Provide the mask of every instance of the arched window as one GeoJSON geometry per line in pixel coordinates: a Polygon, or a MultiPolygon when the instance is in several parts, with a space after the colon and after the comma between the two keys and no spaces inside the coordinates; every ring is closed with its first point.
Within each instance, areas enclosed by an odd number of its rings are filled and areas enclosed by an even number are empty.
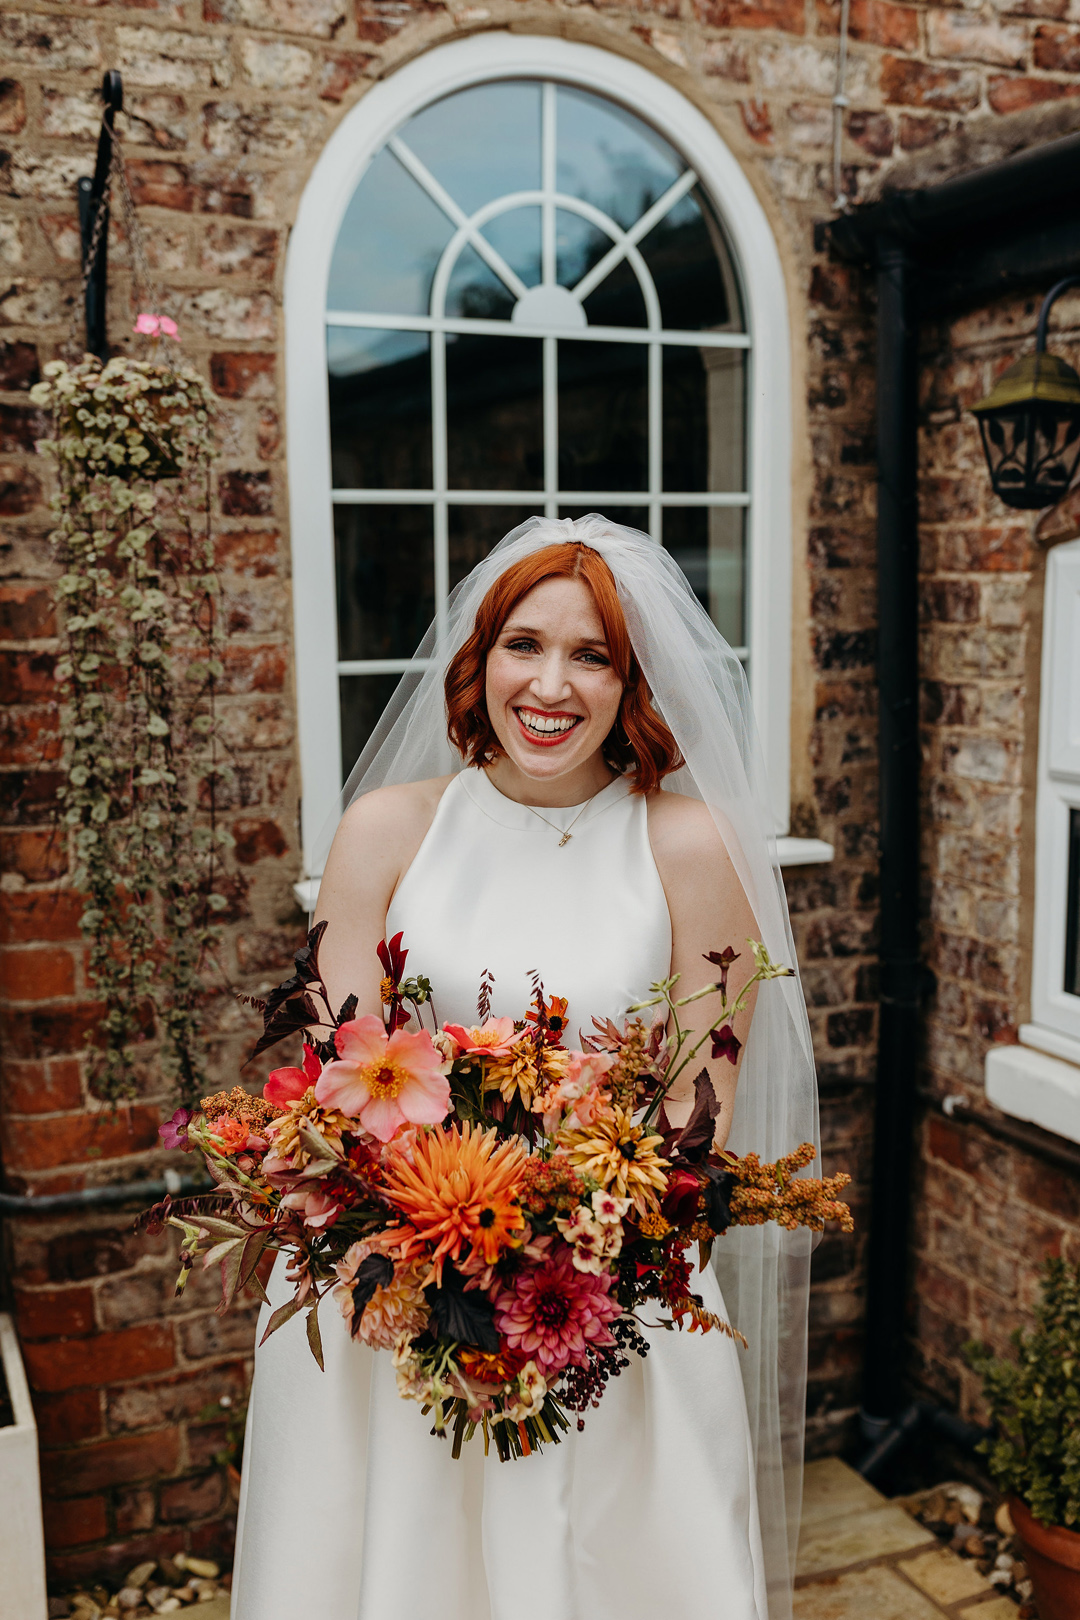
{"type": "MultiPolygon", "coordinates": [[[[490,34],[431,52],[371,92],[338,129],[305,195],[290,251],[287,285],[290,461],[305,840],[307,847],[428,623],[444,610],[448,592],[507,530],[535,511],[561,517],[600,509],[654,534],[677,558],[707,611],[746,662],[771,758],[779,832],[786,830],[790,588],[786,314],[774,251],[766,280],[781,299],[763,368],[755,309],[770,290],[741,250],[729,190],[706,171],[728,153],[706,121],[666,86],[624,60],[563,41],[490,34]],[[782,417],[768,427],[777,454],[754,457],[753,402],[765,393],[782,417]]],[[[742,175],[735,215],[761,214],[742,175]]]]}

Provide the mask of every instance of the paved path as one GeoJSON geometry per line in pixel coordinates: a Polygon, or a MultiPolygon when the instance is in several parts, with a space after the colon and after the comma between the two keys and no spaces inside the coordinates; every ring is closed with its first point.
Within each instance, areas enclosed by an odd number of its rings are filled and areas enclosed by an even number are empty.
{"type": "Polygon", "coordinates": [[[1018,1607],[991,1587],[972,1562],[958,1557],[898,1505],[894,1505],[839,1459],[826,1459],[807,1466],[795,1605],[795,1620],[989,1620],[1016,1620],[1018,1607]]]}

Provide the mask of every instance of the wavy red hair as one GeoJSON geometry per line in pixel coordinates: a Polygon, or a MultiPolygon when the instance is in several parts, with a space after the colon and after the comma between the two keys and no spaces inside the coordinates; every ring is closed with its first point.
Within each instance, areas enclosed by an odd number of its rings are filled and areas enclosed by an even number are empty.
{"type": "Polygon", "coordinates": [[[476,766],[502,753],[485,706],[486,661],[506,621],[519,601],[545,579],[556,578],[580,579],[589,587],[597,607],[613,668],[624,686],[617,719],[602,748],[609,767],[630,777],[633,792],[647,794],[658,788],[663,778],[683,763],[673,734],[653,706],[650,693],[634,654],[614,578],[598,551],[573,541],[546,546],[511,565],[494,583],[480,604],[472,633],[450,663],[445,680],[448,736],[468,764],[476,766]]]}

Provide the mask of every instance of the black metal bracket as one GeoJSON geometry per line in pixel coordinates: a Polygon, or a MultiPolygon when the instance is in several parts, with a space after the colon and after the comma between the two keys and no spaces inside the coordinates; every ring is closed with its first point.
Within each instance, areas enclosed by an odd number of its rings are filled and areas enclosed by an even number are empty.
{"type": "Polygon", "coordinates": [[[106,331],[108,207],[106,195],[112,157],[113,141],[112,134],[115,114],[123,108],[123,89],[120,72],[111,69],[104,74],[101,93],[104,104],[103,120],[98,142],[95,168],[93,178],[83,177],[76,183],[83,266],[85,272],[100,210],[104,212],[93,264],[89,266],[85,294],[86,348],[104,362],[108,357],[108,344],[106,331]]]}

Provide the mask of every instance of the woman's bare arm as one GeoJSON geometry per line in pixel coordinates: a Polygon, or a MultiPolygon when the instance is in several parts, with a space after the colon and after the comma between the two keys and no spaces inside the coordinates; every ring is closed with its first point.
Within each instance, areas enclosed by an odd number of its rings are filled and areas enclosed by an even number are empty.
{"type": "MultiPolygon", "coordinates": [[[[719,980],[719,968],[705,959],[707,953],[731,947],[740,955],[728,974],[728,997],[733,1001],[756,967],[746,940],[759,937],[754,915],[725,845],[707,808],[700,800],[661,791],[649,797],[649,833],[653,852],[669,906],[673,938],[671,972],[680,976],[673,996],[678,999],[719,980]]],[[[716,1142],[722,1147],[731,1129],[739,1066],[722,1057],[711,1059],[711,1041],[706,1041],[696,1058],[676,1081],[665,1105],[672,1124],[684,1124],[692,1108],[694,1076],[706,1067],[722,1105],[717,1121],[716,1142]]],[[[692,1032],[690,1046],[719,1020],[720,997],[714,994],[679,1010],[680,1023],[692,1032]]],[[[743,1012],[734,1021],[735,1035],[745,1045],[754,1009],[756,988],[743,1012]]]]}
{"type": "Polygon", "coordinates": [[[318,956],[335,1014],[350,993],[358,996],[358,1015],[381,1012],[379,988],[382,975],[376,948],[385,936],[387,909],[400,881],[415,856],[431,824],[440,799],[451,779],[447,777],[381,788],[360,798],[347,810],[337,830],[322,879],[315,919],[329,923],[318,956]]]}

